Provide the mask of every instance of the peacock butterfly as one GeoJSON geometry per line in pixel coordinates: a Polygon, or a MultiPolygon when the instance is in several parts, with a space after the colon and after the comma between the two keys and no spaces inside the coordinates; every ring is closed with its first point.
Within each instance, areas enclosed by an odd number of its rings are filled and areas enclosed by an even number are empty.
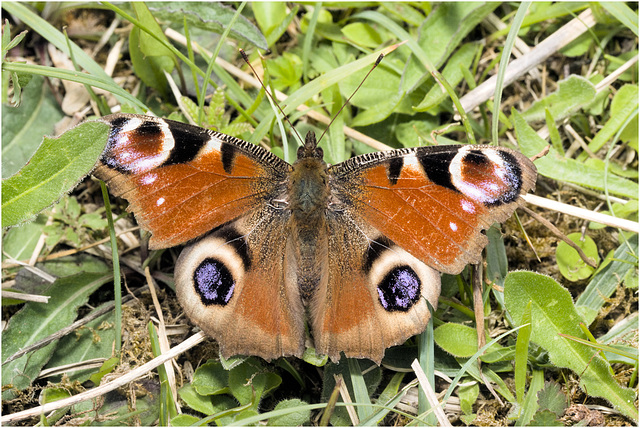
{"type": "Polygon", "coordinates": [[[301,356],[305,348],[305,321],[309,324],[317,352],[338,361],[341,351],[348,357],[367,358],[380,363],[385,349],[423,331],[430,316],[427,302],[436,307],[440,291],[440,272],[457,274],[469,263],[478,263],[487,240],[482,230],[509,217],[536,182],[536,168],[526,156],[507,148],[463,145],[408,148],[358,156],[336,165],[326,165],[314,134],[309,132],[293,166],[254,144],[217,132],[178,122],[140,115],[114,114],[100,119],[112,127],[107,146],[93,174],[106,182],[112,194],[127,199],[141,227],[151,232],[150,248],[157,249],[188,243],[174,266],[178,299],[191,320],[219,342],[222,356],[255,355],[268,359],[290,355],[301,356]]]}

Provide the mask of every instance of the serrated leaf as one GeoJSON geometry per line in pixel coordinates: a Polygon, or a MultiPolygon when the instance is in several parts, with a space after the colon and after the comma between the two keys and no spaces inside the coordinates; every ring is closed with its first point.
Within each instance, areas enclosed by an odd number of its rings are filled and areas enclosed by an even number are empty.
{"type": "Polygon", "coordinates": [[[567,403],[565,394],[561,390],[560,386],[554,382],[545,382],[544,388],[538,392],[538,405],[541,410],[550,410],[558,417],[563,415],[567,403]]]}
{"type": "Polygon", "coordinates": [[[536,412],[532,420],[527,426],[537,427],[546,426],[565,426],[562,422],[557,420],[556,415],[552,412],[548,410],[544,410],[542,411],[536,412]]]}
{"type": "MultiPolygon", "coordinates": [[[[71,324],[77,315],[77,308],[86,303],[91,293],[99,287],[112,279],[112,273],[83,273],[58,279],[42,294],[51,296],[48,303],[38,303],[28,302],[19,312],[12,316],[2,336],[2,362],[20,349],[30,345],[71,324]]],[[[57,346],[57,341],[3,365],[2,370],[2,385],[12,384],[14,389],[23,390],[29,386],[49,359],[57,346]]],[[[9,399],[14,396],[13,391],[9,389],[3,392],[3,399],[9,399]]]]}
{"type": "Polygon", "coordinates": [[[22,102],[19,107],[2,106],[2,177],[6,178],[14,174],[25,165],[41,143],[43,135],[53,134],[55,124],[62,119],[63,114],[51,93],[49,85],[44,84],[43,76],[34,75],[32,80],[24,89],[22,96],[22,102]]]}
{"type": "Polygon", "coordinates": [[[110,127],[106,123],[96,122],[86,122],[55,138],[46,138],[26,166],[21,169],[18,173],[2,182],[2,227],[13,226],[33,218],[37,213],[51,205],[69,191],[85,176],[92,170],[98,158],[106,145],[110,127]]]}
{"type": "Polygon", "coordinates": [[[635,393],[631,390],[620,386],[613,377],[606,362],[600,357],[594,349],[559,336],[560,333],[587,339],[578,325],[583,321],[573,304],[570,293],[553,279],[544,275],[528,272],[511,272],[505,280],[505,303],[515,322],[520,325],[525,308],[531,301],[531,341],[541,346],[548,351],[550,359],[556,366],[568,368],[579,374],[581,387],[590,395],[605,398],[628,417],[636,418],[638,413],[634,406],[635,393]]]}

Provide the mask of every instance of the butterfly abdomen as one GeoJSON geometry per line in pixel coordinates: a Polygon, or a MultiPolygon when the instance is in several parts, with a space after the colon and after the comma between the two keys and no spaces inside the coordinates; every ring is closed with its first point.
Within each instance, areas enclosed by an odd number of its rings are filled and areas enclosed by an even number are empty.
{"type": "Polygon", "coordinates": [[[299,159],[293,166],[293,171],[289,178],[288,193],[288,199],[292,222],[291,226],[292,242],[296,243],[292,256],[295,260],[297,282],[301,292],[303,299],[307,300],[318,286],[324,276],[324,266],[326,266],[327,246],[326,210],[330,195],[330,190],[327,184],[327,165],[321,158],[310,156],[299,159]]]}

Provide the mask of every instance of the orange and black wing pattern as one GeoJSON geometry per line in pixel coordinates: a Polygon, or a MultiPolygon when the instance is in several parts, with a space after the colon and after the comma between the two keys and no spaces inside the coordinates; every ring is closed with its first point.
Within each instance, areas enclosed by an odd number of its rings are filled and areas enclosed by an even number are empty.
{"type": "Polygon", "coordinates": [[[509,217],[522,201],[520,197],[534,187],[537,173],[534,164],[521,153],[505,148],[486,146],[434,146],[366,154],[353,158],[330,168],[331,186],[335,199],[334,206],[347,211],[354,217],[364,220],[386,237],[428,265],[442,272],[457,274],[468,264],[480,262],[480,253],[488,241],[482,230],[509,217]]]}
{"type": "Polygon", "coordinates": [[[252,144],[227,135],[178,122],[147,116],[124,114],[114,114],[100,119],[112,127],[106,149],[93,174],[106,182],[112,194],[126,199],[140,226],[153,233],[149,248],[156,249],[178,245],[203,235],[214,228],[260,206],[267,200],[277,199],[286,188],[285,182],[291,166],[272,154],[252,144]]]}

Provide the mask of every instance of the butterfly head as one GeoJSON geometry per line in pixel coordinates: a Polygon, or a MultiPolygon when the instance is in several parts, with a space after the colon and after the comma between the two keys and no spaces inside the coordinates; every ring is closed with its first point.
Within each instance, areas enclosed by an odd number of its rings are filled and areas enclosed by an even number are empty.
{"type": "Polygon", "coordinates": [[[317,147],[317,143],[315,134],[313,131],[309,131],[306,135],[304,145],[298,148],[297,155],[297,159],[299,160],[307,158],[323,159],[323,150],[319,147],[317,147]]]}

